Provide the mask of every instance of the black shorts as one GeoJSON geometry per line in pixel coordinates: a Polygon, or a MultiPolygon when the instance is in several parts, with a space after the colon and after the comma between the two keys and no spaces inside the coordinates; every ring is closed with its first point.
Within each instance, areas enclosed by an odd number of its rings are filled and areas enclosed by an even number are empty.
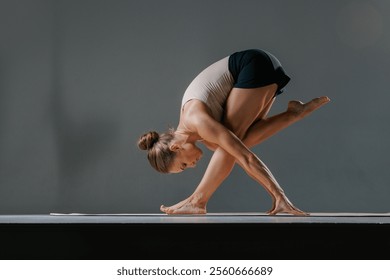
{"type": "Polygon", "coordinates": [[[239,88],[255,88],[269,85],[275,83],[279,86],[275,95],[279,95],[283,92],[283,88],[287,85],[290,80],[290,78],[285,72],[281,64],[277,58],[268,52],[260,49],[251,49],[233,53],[229,58],[229,69],[234,79],[234,87],[239,88]]]}

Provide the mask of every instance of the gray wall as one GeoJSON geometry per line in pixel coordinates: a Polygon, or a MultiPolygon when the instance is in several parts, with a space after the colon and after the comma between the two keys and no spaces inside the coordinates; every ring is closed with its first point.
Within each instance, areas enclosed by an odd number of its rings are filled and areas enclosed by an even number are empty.
{"type": "MultiPolygon", "coordinates": [[[[115,0],[111,1],[93,0],[0,0],[0,214],[44,214],[52,212],[137,213],[159,213],[159,205],[175,203],[191,194],[201,177],[211,154],[205,150],[205,157],[197,169],[174,175],[158,174],[148,164],[145,152],[138,150],[136,143],[139,135],[151,129],[162,131],[177,124],[182,93],[197,73],[211,63],[235,51],[248,48],[263,48],[272,52],[279,58],[292,79],[284,94],[278,98],[270,114],[281,112],[292,98],[307,101],[320,95],[328,95],[332,101],[308,118],[290,127],[253,149],[272,171],[292,201],[301,209],[311,212],[388,212],[390,196],[389,147],[390,132],[388,127],[390,94],[388,86],[390,63],[390,1],[302,0],[293,1],[227,0],[115,0]]],[[[230,176],[217,191],[208,204],[208,212],[229,212],[266,211],[272,205],[268,193],[236,167],[230,176]]]]}

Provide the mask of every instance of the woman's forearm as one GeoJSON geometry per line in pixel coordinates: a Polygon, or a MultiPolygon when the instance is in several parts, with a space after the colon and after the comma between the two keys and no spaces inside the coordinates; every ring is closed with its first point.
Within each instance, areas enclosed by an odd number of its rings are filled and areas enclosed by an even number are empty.
{"type": "Polygon", "coordinates": [[[234,166],[235,162],[235,158],[231,155],[222,149],[223,148],[218,147],[214,152],[209,163],[202,179],[195,191],[195,192],[201,200],[207,201],[227,177],[231,172],[234,166]]]}
{"type": "Polygon", "coordinates": [[[245,157],[244,161],[239,163],[241,167],[245,170],[247,174],[263,186],[268,192],[272,197],[277,198],[284,196],[284,192],[270,170],[256,155],[252,153],[245,157]]]}

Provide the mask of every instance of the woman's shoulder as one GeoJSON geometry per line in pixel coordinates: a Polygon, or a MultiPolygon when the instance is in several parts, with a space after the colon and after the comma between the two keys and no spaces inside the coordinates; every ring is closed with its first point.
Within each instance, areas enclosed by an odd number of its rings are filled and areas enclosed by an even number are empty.
{"type": "MultiPolygon", "coordinates": [[[[180,116],[179,127],[184,131],[188,133],[192,133],[199,134],[199,131],[206,127],[204,126],[211,127],[214,120],[211,115],[206,105],[201,102],[194,100],[187,104],[183,111],[182,111],[180,116]]],[[[201,139],[201,137],[198,138],[201,139]]]]}
{"type": "Polygon", "coordinates": [[[183,106],[181,114],[182,117],[187,120],[192,120],[194,121],[200,119],[198,118],[211,117],[211,112],[208,106],[203,101],[196,99],[191,99],[183,106]]]}

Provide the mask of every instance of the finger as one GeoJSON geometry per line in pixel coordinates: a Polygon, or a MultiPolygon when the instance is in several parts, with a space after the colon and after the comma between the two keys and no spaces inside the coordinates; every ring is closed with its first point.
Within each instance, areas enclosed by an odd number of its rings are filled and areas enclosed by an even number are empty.
{"type": "Polygon", "coordinates": [[[295,215],[308,216],[309,214],[308,213],[298,209],[294,210],[296,211],[293,211],[295,215]]]}

